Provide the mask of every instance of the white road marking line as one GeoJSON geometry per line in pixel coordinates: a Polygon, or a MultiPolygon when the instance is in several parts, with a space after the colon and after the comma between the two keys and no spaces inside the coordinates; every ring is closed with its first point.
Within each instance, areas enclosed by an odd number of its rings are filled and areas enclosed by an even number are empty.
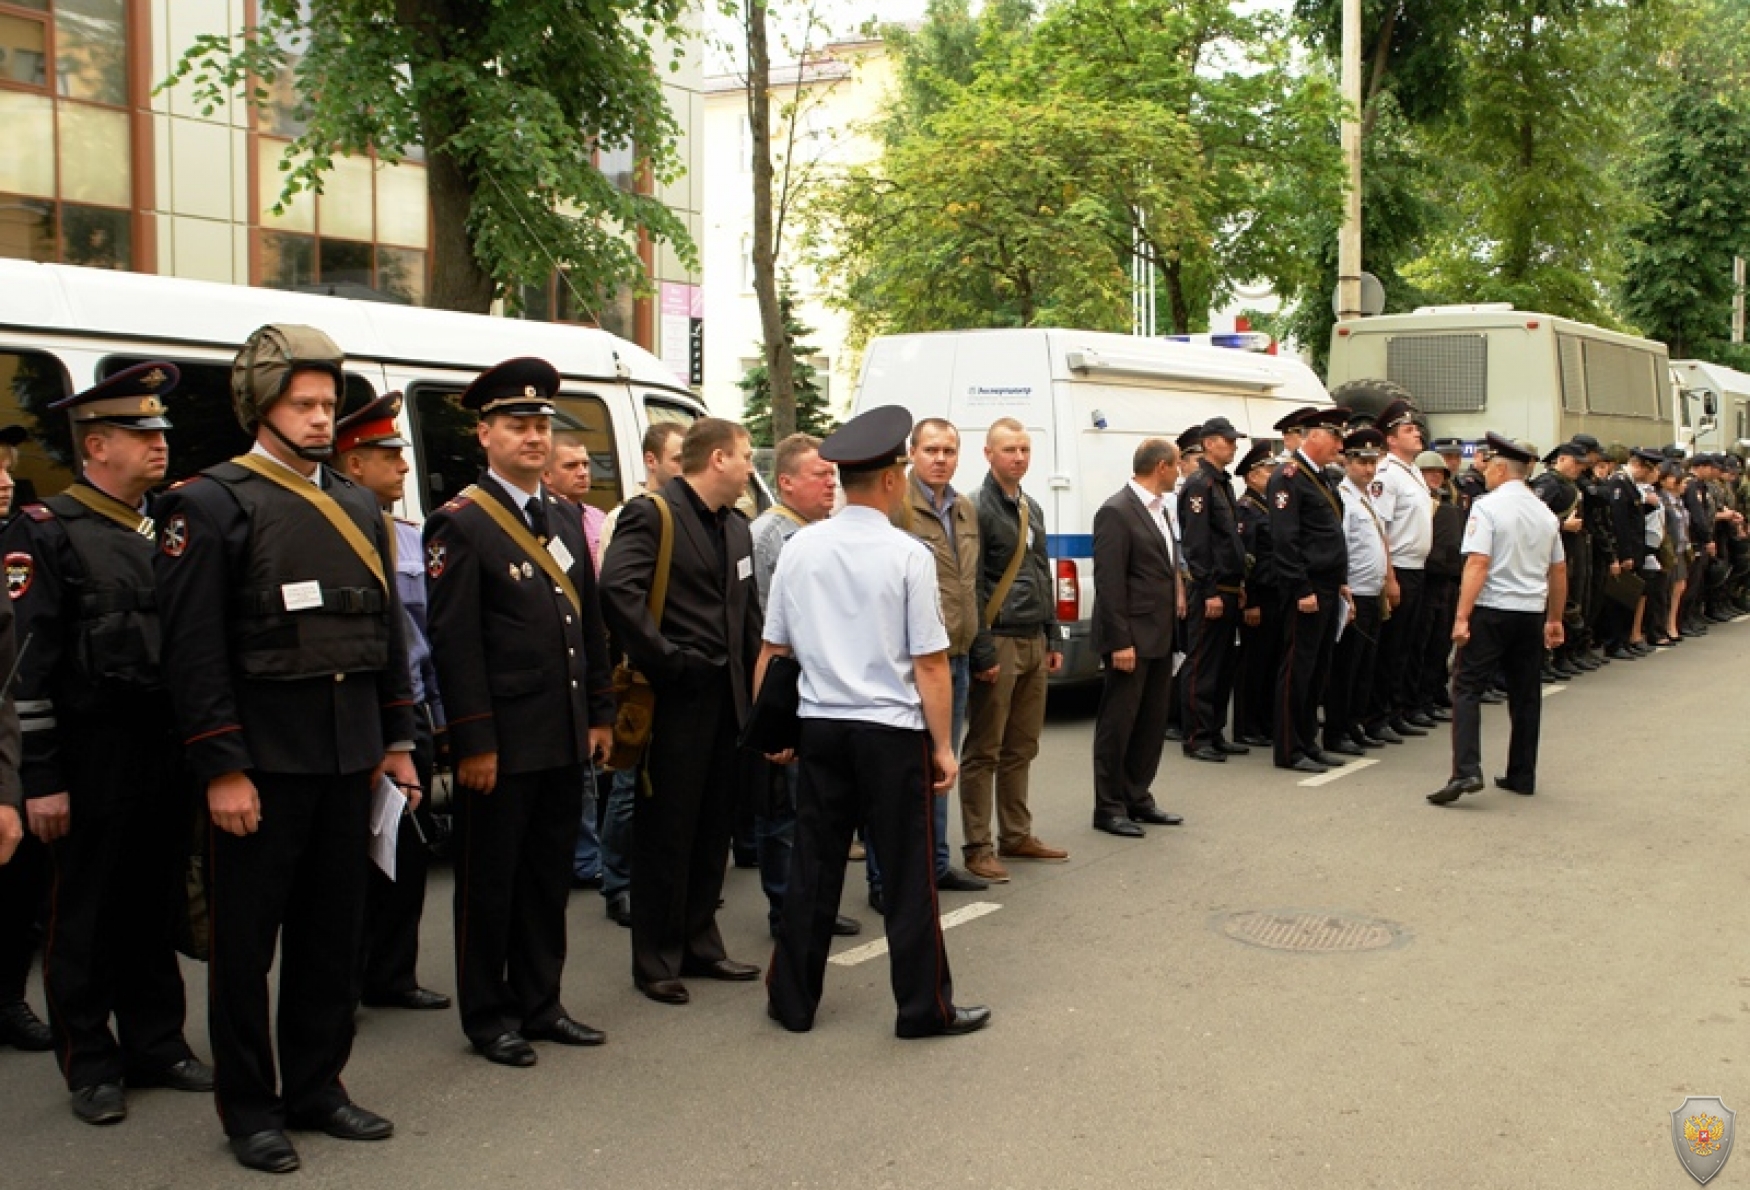
{"type": "Polygon", "coordinates": [[[1564,684],[1545,685],[1542,689],[1542,697],[1546,698],[1559,693],[1563,692],[1569,688],[1564,684]]]}
{"type": "MultiPolygon", "coordinates": [[[[828,959],[831,964],[846,967],[858,965],[884,955],[888,952],[888,942],[884,937],[833,955],[828,959]]],[[[940,924],[943,931],[995,912],[1002,908],[1001,904],[990,902],[974,902],[940,916],[940,924]]]]}
{"type": "Polygon", "coordinates": [[[1304,787],[1315,787],[1325,785],[1352,773],[1379,763],[1376,758],[1352,759],[1343,767],[1299,781],[1298,785],[1304,787]]]}

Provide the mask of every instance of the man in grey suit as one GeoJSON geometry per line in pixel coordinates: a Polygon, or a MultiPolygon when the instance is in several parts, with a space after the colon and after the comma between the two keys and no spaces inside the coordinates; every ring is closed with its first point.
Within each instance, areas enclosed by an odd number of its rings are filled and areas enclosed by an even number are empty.
{"type": "Polygon", "coordinates": [[[1095,515],[1093,529],[1094,584],[1093,643],[1105,660],[1105,679],[1097,715],[1093,753],[1095,796],[1093,826],[1099,830],[1125,837],[1143,837],[1143,824],[1180,825],[1181,817],[1158,809],[1150,789],[1162,754],[1173,668],[1175,628],[1185,600],[1163,504],[1176,479],[1177,448],[1167,439],[1150,438],[1137,447],[1133,461],[1133,479],[1104,503],[1095,515]]]}

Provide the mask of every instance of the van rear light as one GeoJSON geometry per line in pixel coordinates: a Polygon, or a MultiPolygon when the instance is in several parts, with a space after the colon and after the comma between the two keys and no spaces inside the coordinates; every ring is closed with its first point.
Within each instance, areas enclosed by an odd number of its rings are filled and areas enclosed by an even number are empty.
{"type": "Polygon", "coordinates": [[[1061,623],[1073,623],[1079,619],[1079,578],[1074,560],[1060,558],[1056,563],[1056,618],[1061,623]]]}

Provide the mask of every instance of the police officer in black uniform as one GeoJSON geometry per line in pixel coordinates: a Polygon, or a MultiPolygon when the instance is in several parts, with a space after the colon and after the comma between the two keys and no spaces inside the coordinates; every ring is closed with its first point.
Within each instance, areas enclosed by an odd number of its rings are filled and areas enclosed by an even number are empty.
{"type": "MultiPolygon", "coordinates": [[[[390,508],[402,498],[408,464],[402,453],[411,446],[401,435],[397,422],[404,394],[392,391],[376,398],[336,423],[336,451],[341,472],[376,498],[389,525],[391,550],[388,560],[402,605],[408,646],[409,676],[416,704],[413,761],[421,789],[430,789],[434,763],[434,724],[442,721],[427,627],[424,553],[419,525],[391,516],[390,508]]],[[[426,836],[415,814],[403,814],[398,828],[394,879],[374,865],[370,869],[362,973],[362,1003],[371,1007],[432,1011],[450,1008],[450,997],[419,985],[417,974],[420,926],[425,902],[429,853],[426,836]]]]}
{"type": "Polygon", "coordinates": [[[1233,460],[1240,433],[1226,417],[1212,417],[1201,426],[1199,464],[1179,492],[1178,505],[1183,561],[1190,575],[1185,602],[1189,644],[1185,673],[1184,753],[1200,761],[1225,762],[1228,755],[1249,753],[1249,746],[1228,741],[1225,730],[1236,670],[1237,632],[1245,601],[1245,554],[1228,466],[1233,460]]]}
{"type": "Polygon", "coordinates": [[[1326,480],[1324,470],[1341,451],[1348,408],[1312,409],[1298,417],[1296,427],[1305,435],[1296,453],[1277,470],[1266,489],[1281,605],[1286,626],[1274,723],[1274,760],[1278,767],[1321,774],[1346,762],[1323,751],[1318,744],[1318,708],[1322,704],[1334,646],[1335,616],[1346,613],[1347,552],[1339,499],[1326,480]]]}
{"type": "Polygon", "coordinates": [[[462,395],[462,406],[479,414],[478,435],[489,465],[479,480],[429,518],[425,532],[431,638],[457,768],[459,841],[456,850],[455,922],[459,1005],[463,1030],[480,1054],[496,1064],[527,1068],[537,1062],[531,1039],[576,1046],[601,1045],[606,1035],[573,1019],[559,1002],[566,947],[565,914],[587,762],[606,760],[614,714],[606,641],[592,561],[576,511],[546,491],[540,479],[552,448],[551,424],[560,376],[543,360],[520,357],[483,372],[462,395]]]}
{"type": "Polygon", "coordinates": [[[17,693],[24,744],[22,779],[32,831],[49,845],[54,907],[45,944],[44,984],[57,1055],[77,1119],[94,1124],[116,1123],[127,1115],[123,1087],[166,1085],[185,1091],[211,1091],[213,1072],[194,1057],[184,1038],[185,995],[173,941],[188,823],[181,755],[165,696],[153,576],[154,532],[147,492],[164,477],[168,462],[163,399],[180,377],[173,364],[143,362],[51,407],[68,411],[82,473],[65,492],[26,508],[5,532],[9,588],[20,631],[33,642],[20,668],[17,693]]]}
{"type": "Polygon", "coordinates": [[[1253,445],[1234,470],[1245,486],[1235,505],[1246,564],[1245,596],[1236,679],[1234,725],[1237,743],[1254,747],[1272,747],[1273,690],[1280,663],[1282,618],[1270,531],[1269,507],[1265,490],[1276,460],[1266,442],[1253,445]]]}
{"type": "Polygon", "coordinates": [[[1571,661],[1579,620],[1578,592],[1588,581],[1590,546],[1584,531],[1583,498],[1577,481],[1585,466],[1586,451],[1583,446],[1570,442],[1558,446],[1542,459],[1545,469],[1532,480],[1529,486],[1556,517],[1561,527],[1561,536],[1568,579],[1568,593],[1563,618],[1567,638],[1562,646],[1552,652],[1546,662],[1545,675],[1565,680],[1579,675],[1583,670],[1571,661]]]}
{"type": "Polygon", "coordinates": [[[289,1126],[356,1140],[382,1140],[394,1131],[391,1122],[352,1103],[341,1079],[353,1038],[373,790],[384,774],[417,801],[411,698],[402,613],[390,573],[386,527],[374,497],[321,465],[332,453],[335,408],[345,383],[341,350],[323,333],[310,327],[270,323],[249,336],[232,367],[232,396],[240,424],[256,438],[253,450],[171,489],[160,501],[155,566],[167,687],[190,767],[203,784],[211,817],[209,1018],[219,1114],[236,1158],[248,1168],[285,1173],[301,1163],[284,1130],[289,1126]],[[267,982],[279,943],[278,1086],[267,982]]]}

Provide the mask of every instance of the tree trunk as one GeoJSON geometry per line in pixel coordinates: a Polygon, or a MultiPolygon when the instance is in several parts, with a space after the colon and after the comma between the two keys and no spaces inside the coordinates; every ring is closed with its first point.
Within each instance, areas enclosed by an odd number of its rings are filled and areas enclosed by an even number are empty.
{"type": "MultiPolygon", "coordinates": [[[[427,151],[427,180],[432,223],[431,282],[426,303],[429,307],[475,313],[488,313],[496,292],[495,282],[478,260],[468,226],[478,182],[442,147],[457,130],[455,115],[440,96],[428,91],[419,112],[422,139],[427,151]]],[[[435,45],[445,45],[442,30],[456,27],[461,15],[445,0],[396,0],[395,11],[400,23],[435,45]]]]}
{"type": "Polygon", "coordinates": [[[1174,334],[1190,334],[1190,312],[1185,290],[1182,262],[1176,258],[1158,256],[1159,265],[1168,295],[1169,316],[1174,334]]]}
{"type": "Polygon", "coordinates": [[[767,0],[743,0],[748,60],[747,94],[751,137],[754,214],[752,257],[755,291],[760,314],[764,356],[768,374],[774,443],[796,431],[793,348],[786,333],[780,303],[776,265],[779,248],[774,231],[774,168],[771,156],[770,65],[766,18],[767,0]]]}

